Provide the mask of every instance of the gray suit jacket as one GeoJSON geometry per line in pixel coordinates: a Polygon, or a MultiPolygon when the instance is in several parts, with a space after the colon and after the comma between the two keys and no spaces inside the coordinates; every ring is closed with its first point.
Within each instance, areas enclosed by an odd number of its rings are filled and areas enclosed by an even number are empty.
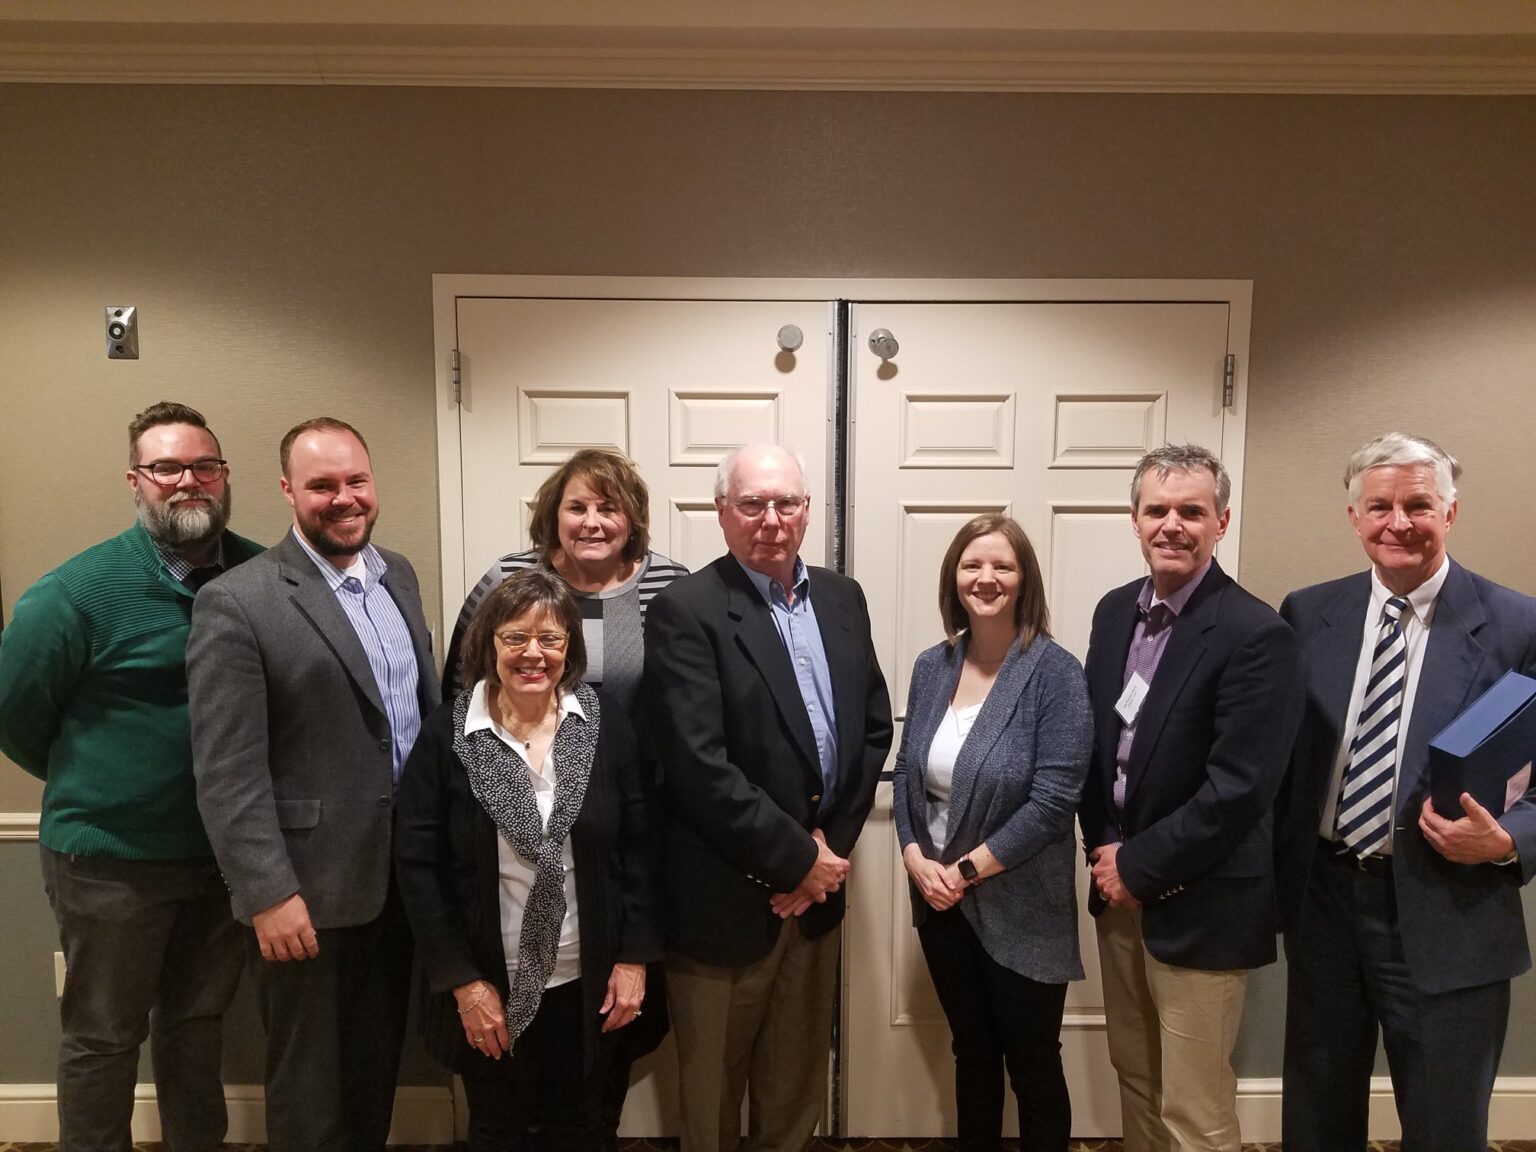
{"type": "MultiPolygon", "coordinates": [[[[946,847],[938,859],[949,864],[984,842],[1007,870],[966,891],[960,906],[989,956],[1006,967],[1039,982],[1060,983],[1084,977],[1078,950],[1074,818],[1089,764],[1093,742],[1092,716],[1083,671],[1075,658],[1046,637],[1038,637],[1025,652],[1011,651],[960,750],[953,775],[946,847]]],[[[894,770],[893,814],[901,847],[916,842],[927,857],[935,857],[928,827],[925,779],[929,747],[958,685],[966,640],[963,636],[954,647],[942,643],[920,654],[913,668],[905,726],[894,770]]],[[[913,922],[921,926],[930,910],[912,885],[913,922]]]]}
{"type": "MultiPolygon", "coordinates": [[[[370,922],[381,912],[389,884],[394,796],[390,725],[362,644],[324,579],[290,532],[274,548],[204,587],[196,599],[187,656],[194,764],[199,808],[232,898],[233,913],[243,921],[297,892],[302,894],[315,928],[347,927],[370,922]]],[[[439,700],[440,692],[414,570],[403,556],[380,549],[389,569],[383,582],[407,623],[416,650],[423,719],[439,700]]]]}

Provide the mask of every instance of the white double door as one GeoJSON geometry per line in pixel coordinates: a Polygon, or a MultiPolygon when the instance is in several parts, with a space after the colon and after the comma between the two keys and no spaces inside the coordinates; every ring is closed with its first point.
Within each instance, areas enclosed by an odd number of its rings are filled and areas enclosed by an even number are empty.
{"type": "MultiPolygon", "coordinates": [[[[1165,442],[1195,442],[1241,457],[1241,413],[1222,406],[1223,364],[1232,342],[1234,302],[1215,291],[1162,301],[859,303],[850,306],[848,513],[843,535],[848,570],[867,592],[877,650],[900,721],[914,656],[942,636],[936,605],[938,565],[955,530],[978,511],[1007,510],[1024,526],[1040,555],[1057,639],[1082,658],[1093,606],[1104,591],[1143,572],[1127,511],[1130,468],[1143,452],[1165,442]],[[894,359],[880,360],[866,344],[875,329],[887,329],[900,346],[894,359]]],[[[653,547],[694,569],[724,551],[711,501],[715,464],[736,443],[777,439],[806,457],[814,517],[803,551],[809,563],[823,561],[833,520],[834,310],[827,299],[577,299],[478,295],[455,297],[452,313],[463,381],[462,404],[444,409],[443,464],[445,619],[452,620],[462,595],[498,554],[526,545],[527,506],[540,480],[575,448],[591,445],[617,448],[635,460],[650,486],[653,547]],[[792,323],[805,339],[793,354],[780,350],[775,334],[792,323]]],[[[849,1136],[934,1136],[954,1133],[950,1039],[916,942],[890,814],[890,785],[884,783],[855,855],[845,936],[837,1103],[849,1136]]],[[[1080,930],[1088,979],[1070,986],[1063,1038],[1077,1134],[1118,1134],[1118,1103],[1105,1047],[1096,951],[1084,904],[1080,930]]],[[[624,1131],[648,1136],[674,1132],[675,1088],[668,1045],[631,1094],[624,1131]]],[[[1239,300],[1238,336],[1246,335],[1246,300],[1239,300]]]]}

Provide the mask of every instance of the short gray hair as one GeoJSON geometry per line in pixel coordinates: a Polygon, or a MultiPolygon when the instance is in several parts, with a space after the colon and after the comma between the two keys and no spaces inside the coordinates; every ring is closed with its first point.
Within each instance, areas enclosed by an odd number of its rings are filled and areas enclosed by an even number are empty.
{"type": "Polygon", "coordinates": [[[1429,465],[1435,469],[1437,489],[1447,505],[1456,499],[1455,482],[1461,474],[1461,465],[1437,444],[1425,438],[1402,432],[1389,432],[1374,438],[1358,448],[1351,455],[1343,477],[1351,506],[1358,500],[1360,475],[1375,467],[1429,465]]]}
{"type": "Polygon", "coordinates": [[[796,465],[800,473],[803,487],[807,482],[807,471],[804,458],[798,451],[788,446],[769,442],[759,442],[740,445],[729,450],[722,458],[717,467],[714,485],[714,494],[717,499],[725,498],[729,490],[730,481],[738,460],[745,452],[775,449],[789,456],[796,465]]]}
{"type": "Polygon", "coordinates": [[[1194,472],[1205,470],[1211,474],[1215,485],[1215,512],[1219,517],[1228,507],[1231,490],[1231,480],[1219,458],[1205,447],[1191,444],[1164,446],[1146,453],[1137,463],[1131,482],[1131,505],[1133,512],[1139,508],[1139,500],[1143,479],[1147,472],[1155,470],[1159,479],[1163,479],[1171,472],[1194,472]]]}

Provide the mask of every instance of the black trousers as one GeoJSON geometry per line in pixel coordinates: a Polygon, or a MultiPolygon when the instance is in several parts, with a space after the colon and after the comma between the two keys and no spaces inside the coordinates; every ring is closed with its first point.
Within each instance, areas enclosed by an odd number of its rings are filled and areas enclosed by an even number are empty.
{"type": "Polygon", "coordinates": [[[1367,1110],[1379,1028],[1383,1040],[1406,1152],[1481,1152],[1487,1148],[1488,1108],[1506,1031],[1511,987],[1508,980],[1433,995],[1416,987],[1404,958],[1393,877],[1364,873],[1350,861],[1320,848],[1314,858],[1299,921],[1286,936],[1287,996],[1282,1135],[1287,1152],[1357,1152],[1367,1147],[1367,1110]]]}
{"type": "Polygon", "coordinates": [[[583,1071],[581,984],[579,979],[545,991],[535,1017],[515,1043],[512,1052],[498,1060],[471,1051],[459,1069],[469,1109],[468,1152],[521,1152],[525,1149],[553,1152],[597,1152],[603,1145],[605,1125],[601,1107],[613,1037],[600,1036],[592,1067],[583,1071]]]}
{"type": "Polygon", "coordinates": [[[1071,1104],[1061,1059],[1060,1033],[1067,985],[1036,982],[999,964],[988,955],[958,905],[944,912],[931,912],[917,932],[940,1001],[952,1031],[960,1148],[966,1152],[995,1152],[1001,1145],[1005,1069],[1018,1103],[1021,1152],[1066,1152],[1071,1128],[1071,1104]]]}
{"type": "Polygon", "coordinates": [[[266,1034],[266,1110],[269,1152],[382,1152],[390,1124],[410,987],[412,941],[398,893],[392,881],[384,909],[374,921],[360,926],[317,930],[319,956],[310,960],[271,962],[261,959],[254,932],[247,932],[250,963],[258,982],[258,1001],[266,1034]]]}

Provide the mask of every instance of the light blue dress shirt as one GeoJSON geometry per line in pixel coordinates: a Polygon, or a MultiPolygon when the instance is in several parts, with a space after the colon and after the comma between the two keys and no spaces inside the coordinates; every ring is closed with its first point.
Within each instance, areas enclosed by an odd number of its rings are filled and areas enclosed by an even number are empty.
{"type": "Polygon", "coordinates": [[[773,621],[790,660],[815,738],[823,786],[818,814],[826,812],[834,800],[838,784],[837,771],[838,756],[835,709],[828,662],[812,600],[811,586],[806,565],[797,556],[793,576],[794,601],[792,605],[781,583],[742,564],[742,568],[770,609],[773,621]]]}
{"type": "Polygon", "coordinates": [[[419,675],[413,641],[402,613],[382,581],[388,568],[381,554],[370,544],[359,553],[366,571],[361,579],[337,569],[294,528],[294,537],[314,562],[331,589],[364,648],[389,720],[392,740],[393,779],[398,783],[401,770],[418,734],[421,722],[419,675]]]}

